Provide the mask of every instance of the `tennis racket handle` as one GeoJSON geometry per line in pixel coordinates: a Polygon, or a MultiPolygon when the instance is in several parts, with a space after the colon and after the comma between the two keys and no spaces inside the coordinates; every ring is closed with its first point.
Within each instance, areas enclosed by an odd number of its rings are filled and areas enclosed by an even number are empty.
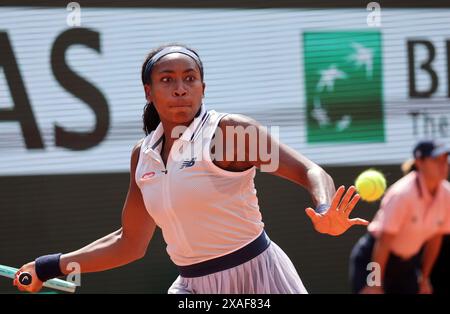
{"type": "MultiPolygon", "coordinates": [[[[43,286],[49,288],[55,289],[67,292],[74,293],[76,289],[76,285],[74,283],[54,278],[43,283],[43,286]]],[[[27,286],[31,284],[32,282],[32,275],[28,272],[21,272],[19,275],[18,279],[21,284],[27,286]]]]}

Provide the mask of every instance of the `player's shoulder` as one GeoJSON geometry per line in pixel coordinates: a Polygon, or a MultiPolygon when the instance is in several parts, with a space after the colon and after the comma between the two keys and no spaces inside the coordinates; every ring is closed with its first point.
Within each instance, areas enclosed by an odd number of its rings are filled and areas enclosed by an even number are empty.
{"type": "Polygon", "coordinates": [[[242,114],[230,113],[229,113],[224,115],[221,119],[219,123],[219,127],[224,131],[226,130],[226,127],[235,127],[240,126],[244,127],[253,126],[258,126],[259,124],[256,120],[248,116],[242,114]]]}
{"type": "Polygon", "coordinates": [[[132,150],[131,156],[131,160],[132,164],[137,164],[141,150],[141,146],[142,147],[144,142],[145,142],[146,137],[140,139],[134,146],[132,150]]]}
{"type": "Polygon", "coordinates": [[[142,146],[146,138],[144,137],[145,138],[140,139],[134,146],[132,150],[132,155],[137,154],[139,154],[142,146]]]}

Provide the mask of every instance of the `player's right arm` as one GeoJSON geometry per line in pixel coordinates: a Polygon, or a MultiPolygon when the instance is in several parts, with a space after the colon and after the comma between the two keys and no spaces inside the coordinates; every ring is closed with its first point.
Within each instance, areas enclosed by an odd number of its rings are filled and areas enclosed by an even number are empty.
{"type": "Polygon", "coordinates": [[[109,269],[124,265],[141,258],[145,255],[149,243],[154,233],[156,225],[154,221],[146,210],[141,193],[135,181],[135,172],[138,161],[141,142],[133,150],[131,161],[130,181],[129,188],[122,214],[122,227],[118,230],[76,251],[62,255],[60,263],[61,270],[66,273],[67,265],[71,262],[76,262],[80,264],[81,272],[95,272],[109,269]]]}
{"type": "MultiPolygon", "coordinates": [[[[148,245],[154,233],[156,226],[155,222],[146,210],[141,193],[135,181],[135,172],[139,157],[141,141],[134,148],[132,153],[131,160],[130,182],[128,192],[122,213],[122,227],[116,231],[109,234],[78,250],[68,253],[62,255],[60,261],[60,268],[63,273],[67,274],[72,270],[68,267],[69,263],[75,262],[79,264],[81,273],[95,272],[106,270],[118,267],[129,263],[141,258],[145,255],[148,245]]],[[[18,286],[19,290],[34,292],[41,290],[42,283],[36,276],[34,261],[20,267],[20,272],[30,272],[33,277],[31,286],[22,286],[15,278],[14,283],[18,286]]]]}

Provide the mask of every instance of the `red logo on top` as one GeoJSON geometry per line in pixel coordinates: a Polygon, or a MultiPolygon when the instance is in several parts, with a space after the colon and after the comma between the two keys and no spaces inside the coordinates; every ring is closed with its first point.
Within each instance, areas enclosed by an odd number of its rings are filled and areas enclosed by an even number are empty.
{"type": "Polygon", "coordinates": [[[148,172],[144,174],[143,174],[141,178],[142,179],[144,180],[152,178],[155,174],[155,172],[148,172]]]}

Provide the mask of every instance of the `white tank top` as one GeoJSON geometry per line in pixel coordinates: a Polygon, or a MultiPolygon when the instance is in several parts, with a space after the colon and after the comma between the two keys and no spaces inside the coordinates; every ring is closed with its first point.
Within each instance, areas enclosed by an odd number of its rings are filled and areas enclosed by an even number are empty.
{"type": "Polygon", "coordinates": [[[262,233],[264,226],[260,212],[254,184],[255,167],[241,172],[226,171],[213,164],[210,155],[210,143],[220,120],[225,114],[212,110],[208,111],[202,106],[200,114],[174,143],[165,166],[160,155],[163,136],[163,128],[161,124],[145,138],[142,144],[135,176],[135,180],[141,191],[146,208],[156,223],[161,228],[170,258],[176,265],[183,266],[198,263],[228,254],[241,248],[254,240],[262,233]]]}

